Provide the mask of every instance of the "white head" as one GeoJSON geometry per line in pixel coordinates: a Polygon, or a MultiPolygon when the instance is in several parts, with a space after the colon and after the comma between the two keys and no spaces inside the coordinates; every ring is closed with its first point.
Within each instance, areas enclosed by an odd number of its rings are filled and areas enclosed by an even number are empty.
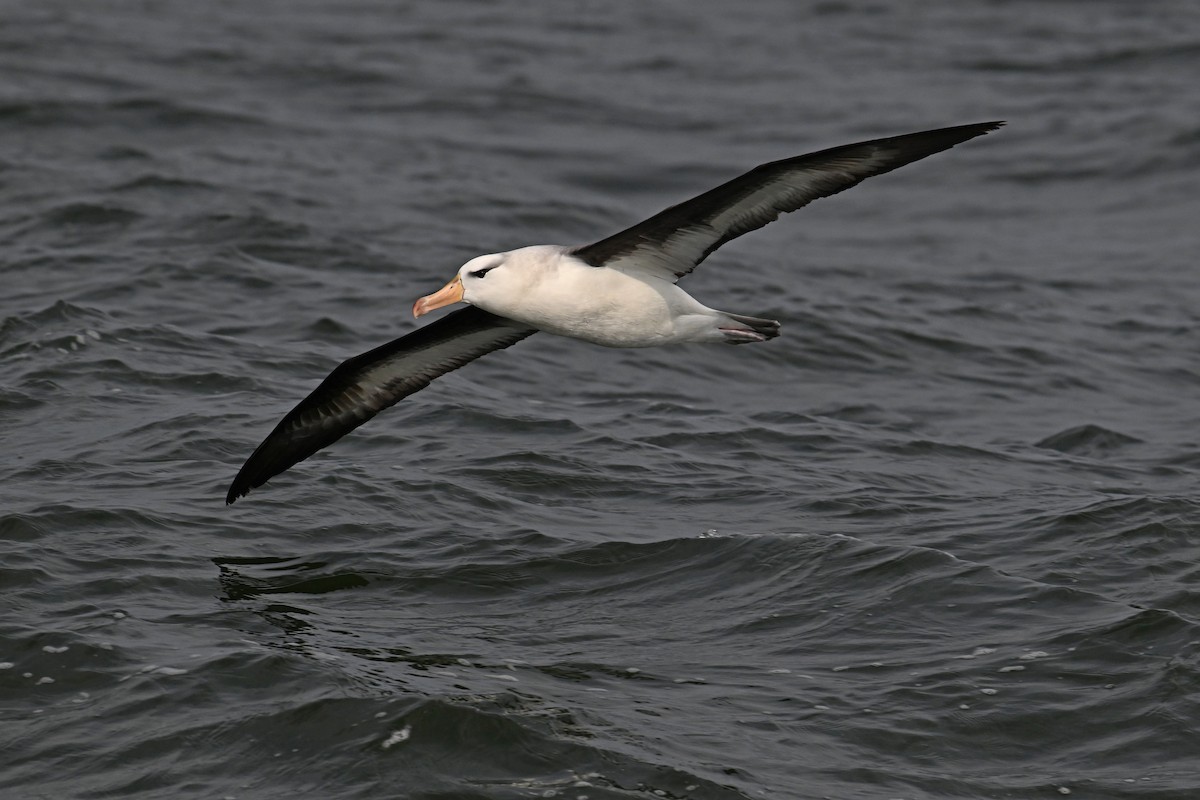
{"type": "Polygon", "coordinates": [[[419,317],[430,311],[461,301],[504,316],[514,309],[518,308],[546,264],[546,256],[552,253],[542,253],[543,247],[531,247],[509,252],[483,255],[467,261],[459,270],[456,277],[440,290],[417,300],[413,307],[414,316],[419,317]]]}

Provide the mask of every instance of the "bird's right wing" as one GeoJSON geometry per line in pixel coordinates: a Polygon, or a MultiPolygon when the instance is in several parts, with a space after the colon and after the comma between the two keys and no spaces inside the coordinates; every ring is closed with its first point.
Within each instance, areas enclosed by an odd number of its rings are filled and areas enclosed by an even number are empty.
{"type": "Polygon", "coordinates": [[[623,231],[572,251],[573,255],[590,265],[647,274],[674,281],[690,272],[712,252],[726,242],[771,223],[782,213],[794,211],[814,200],[849,189],[868,177],[879,175],[999,128],[1004,122],[986,122],[920,132],[850,144],[760,165],[737,178],[663,211],[623,231]]]}
{"type": "Polygon", "coordinates": [[[313,392],[289,412],[246,461],[229,488],[226,503],[231,503],[280,473],[332,443],[395,403],[427,386],[431,381],[484,355],[509,346],[531,335],[536,329],[473,307],[467,306],[409,334],[341,363],[313,392]]]}

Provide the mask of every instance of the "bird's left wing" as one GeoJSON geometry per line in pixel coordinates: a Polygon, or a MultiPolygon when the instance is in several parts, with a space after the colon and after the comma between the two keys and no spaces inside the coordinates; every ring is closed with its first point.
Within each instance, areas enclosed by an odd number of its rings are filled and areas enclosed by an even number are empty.
{"type": "Polygon", "coordinates": [[[448,315],[405,336],[343,362],[313,392],[288,413],[247,460],[230,486],[225,502],[230,503],[358,427],[384,409],[427,386],[431,381],[484,355],[509,346],[531,335],[536,329],[473,307],[467,307],[448,315]]]}
{"type": "Polygon", "coordinates": [[[920,132],[851,144],[764,164],[701,195],[671,207],[615,235],[572,251],[572,255],[593,266],[647,273],[673,281],[687,274],[722,244],[774,221],[782,213],[794,211],[814,200],[851,188],[866,178],[879,175],[999,128],[1003,122],[986,122],[920,132]]]}

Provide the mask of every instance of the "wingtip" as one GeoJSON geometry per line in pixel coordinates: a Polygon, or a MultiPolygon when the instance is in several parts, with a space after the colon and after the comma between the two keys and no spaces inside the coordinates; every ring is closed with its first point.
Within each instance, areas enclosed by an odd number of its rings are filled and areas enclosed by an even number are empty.
{"type": "Polygon", "coordinates": [[[238,499],[247,495],[254,488],[254,484],[245,477],[245,467],[242,468],[231,484],[227,492],[225,500],[226,506],[231,505],[238,499]]]}
{"type": "MultiPolygon", "coordinates": [[[[1002,120],[995,120],[991,121],[981,122],[954,126],[941,130],[945,132],[959,132],[968,138],[972,138],[992,132],[1006,125],[1008,121],[1002,120]]],[[[933,133],[942,131],[931,131],[933,133]]]]}
{"type": "Polygon", "coordinates": [[[946,128],[930,131],[927,133],[956,133],[968,139],[972,138],[992,132],[1006,125],[1008,121],[1002,120],[995,120],[983,122],[957,125],[946,128]]]}

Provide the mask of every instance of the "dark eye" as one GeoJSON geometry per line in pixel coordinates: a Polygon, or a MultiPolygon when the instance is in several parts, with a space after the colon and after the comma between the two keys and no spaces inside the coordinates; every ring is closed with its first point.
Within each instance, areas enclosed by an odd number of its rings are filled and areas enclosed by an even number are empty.
{"type": "Polygon", "coordinates": [[[477,270],[473,271],[469,273],[471,277],[476,278],[484,278],[488,272],[496,267],[487,267],[477,270]]]}

